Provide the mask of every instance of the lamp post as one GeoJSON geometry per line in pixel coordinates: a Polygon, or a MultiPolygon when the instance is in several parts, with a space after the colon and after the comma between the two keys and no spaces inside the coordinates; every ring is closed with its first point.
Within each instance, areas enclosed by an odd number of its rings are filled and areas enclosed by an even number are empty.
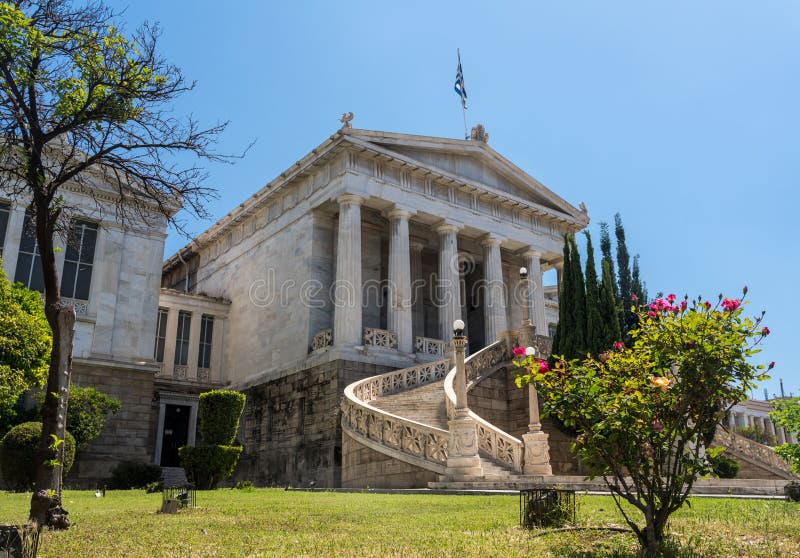
{"type": "Polygon", "coordinates": [[[477,425],[470,415],[468,407],[465,368],[465,350],[467,339],[464,335],[465,324],[462,320],[458,319],[453,322],[453,340],[455,368],[456,372],[453,381],[453,389],[455,396],[455,406],[453,417],[448,422],[449,435],[447,465],[447,475],[452,479],[465,479],[484,475],[479,453],[477,425]]]}
{"type": "Polygon", "coordinates": [[[522,267],[519,269],[520,281],[522,287],[523,307],[523,313],[522,326],[531,326],[532,324],[530,313],[530,299],[528,275],[528,271],[526,267],[522,267]]]}

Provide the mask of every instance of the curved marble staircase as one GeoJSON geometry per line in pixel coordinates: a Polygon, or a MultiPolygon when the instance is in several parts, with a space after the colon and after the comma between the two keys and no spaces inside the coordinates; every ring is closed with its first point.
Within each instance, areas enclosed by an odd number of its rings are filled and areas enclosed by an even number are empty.
{"type": "MultiPolygon", "coordinates": [[[[435,488],[491,489],[512,488],[541,483],[567,485],[581,490],[604,489],[602,480],[587,481],[583,476],[525,475],[525,442],[500,429],[471,410],[468,417],[476,424],[480,460],[480,473],[467,476],[448,473],[448,448],[452,443],[449,425],[454,416],[456,398],[453,383],[457,371],[448,358],[364,379],[347,386],[342,403],[342,420],[343,436],[375,453],[369,454],[394,461],[407,471],[418,471],[406,488],[420,487],[421,478],[428,478],[427,486],[435,488]]],[[[787,464],[777,457],[771,449],[719,429],[717,443],[726,446],[734,457],[762,468],[771,479],[791,479],[787,464]]],[[[505,339],[498,341],[465,359],[465,372],[468,390],[499,370],[508,366],[511,359],[510,348],[518,344],[517,335],[512,333],[505,339]]],[[[779,493],[785,480],[750,482],[745,492],[779,493]]],[[[549,354],[550,338],[528,335],[523,345],[536,344],[540,354],[549,354]]],[[[709,484],[711,491],[735,493],[736,487],[716,479],[709,484]]],[[[350,466],[367,468],[373,464],[361,462],[353,464],[344,459],[343,468],[350,466]]],[[[379,482],[370,486],[379,487],[379,482]]]]}

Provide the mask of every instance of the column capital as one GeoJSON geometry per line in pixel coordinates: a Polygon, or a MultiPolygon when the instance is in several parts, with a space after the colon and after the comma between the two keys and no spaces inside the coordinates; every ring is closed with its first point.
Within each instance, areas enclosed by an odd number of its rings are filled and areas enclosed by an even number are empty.
{"type": "Polygon", "coordinates": [[[413,237],[411,237],[409,243],[409,247],[412,252],[421,252],[425,248],[426,244],[424,240],[413,237]]]}
{"type": "Polygon", "coordinates": [[[434,226],[434,230],[439,234],[457,233],[462,227],[461,225],[453,222],[442,221],[434,226]]]}
{"type": "Polygon", "coordinates": [[[402,220],[408,220],[415,212],[407,209],[398,207],[394,207],[385,213],[386,217],[391,220],[401,219],[402,220]]]}
{"type": "Polygon", "coordinates": [[[533,247],[528,248],[524,249],[518,254],[524,257],[537,258],[541,259],[543,255],[543,252],[533,247]]]}
{"type": "Polygon", "coordinates": [[[500,246],[501,243],[507,240],[506,238],[500,237],[492,234],[488,234],[481,239],[481,246],[485,247],[492,246],[500,246]]]}
{"type": "Polygon", "coordinates": [[[363,197],[356,194],[347,193],[337,197],[337,201],[340,205],[343,204],[351,204],[362,205],[364,201],[363,197]]]}

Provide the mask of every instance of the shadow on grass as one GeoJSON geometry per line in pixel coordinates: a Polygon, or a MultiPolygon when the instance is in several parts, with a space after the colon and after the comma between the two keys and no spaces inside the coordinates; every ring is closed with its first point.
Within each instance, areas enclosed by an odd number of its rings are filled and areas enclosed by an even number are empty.
{"type": "MultiPolygon", "coordinates": [[[[551,549],[552,555],[567,558],[637,558],[642,556],[636,538],[630,530],[613,528],[576,528],[574,529],[558,529],[539,533],[535,536],[544,536],[557,533],[569,534],[570,536],[555,543],[551,549]]],[[[698,558],[703,555],[697,553],[692,547],[691,541],[687,544],[683,544],[674,538],[666,537],[662,545],[662,549],[658,556],[662,558],[698,558]]]]}

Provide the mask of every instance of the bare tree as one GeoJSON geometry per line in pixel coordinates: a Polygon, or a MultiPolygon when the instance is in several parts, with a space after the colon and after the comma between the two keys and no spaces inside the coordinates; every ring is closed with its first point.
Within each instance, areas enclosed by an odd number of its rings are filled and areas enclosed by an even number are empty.
{"type": "Polygon", "coordinates": [[[46,316],[52,329],[54,341],[44,405],[42,439],[37,456],[36,491],[31,500],[30,518],[41,526],[67,527],[66,513],[60,508],[61,469],[58,457],[64,434],[68,386],[71,369],[73,307],[62,307],[58,269],[55,262],[54,237],[68,230],[71,209],[62,194],[66,187],[90,196],[113,194],[117,220],[148,223],[170,221],[182,230],[174,215],[181,204],[192,213],[205,217],[204,202],[213,191],[203,186],[206,173],[198,163],[186,163],[188,153],[194,161],[229,161],[212,149],[226,122],[204,129],[190,116],[182,119],[173,115],[171,102],[195,85],[157,54],[158,26],[146,24],[127,37],[118,29],[119,15],[99,2],[77,6],[68,0],[22,0],[0,5],[0,172],[6,193],[28,205],[42,263],[46,316]]]}

